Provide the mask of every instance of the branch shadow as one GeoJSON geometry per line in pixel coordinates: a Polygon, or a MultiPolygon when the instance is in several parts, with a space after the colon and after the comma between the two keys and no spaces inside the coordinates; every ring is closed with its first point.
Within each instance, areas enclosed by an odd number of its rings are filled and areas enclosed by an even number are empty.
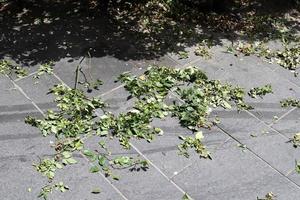
{"type": "MultiPolygon", "coordinates": [[[[0,40],[1,47],[0,54],[0,60],[7,57],[24,66],[29,66],[50,61],[57,61],[64,58],[76,59],[89,53],[91,57],[97,57],[112,56],[121,60],[149,60],[158,58],[170,53],[177,53],[187,47],[195,45],[205,38],[209,38],[213,45],[221,45],[224,38],[233,41],[243,37],[234,31],[244,24],[242,17],[237,14],[227,13],[214,13],[208,16],[206,12],[199,13],[197,18],[193,18],[186,16],[181,17],[175,16],[177,20],[158,22],[154,21],[159,19],[152,18],[152,22],[146,22],[152,27],[148,30],[138,28],[139,24],[148,19],[138,14],[133,13],[120,18],[116,17],[116,11],[121,12],[127,9],[126,4],[117,5],[110,5],[115,9],[109,14],[102,14],[99,9],[90,9],[88,4],[83,1],[29,1],[20,6],[14,4],[2,11],[0,15],[2,34],[0,40]],[[233,27],[225,23],[229,21],[235,24],[233,27]]],[[[277,35],[277,29],[266,23],[266,26],[273,35],[277,35]]],[[[130,12],[143,3],[132,3],[130,8],[130,12]]],[[[299,31],[299,23],[292,21],[290,25],[299,31]]],[[[280,15],[283,15],[287,11],[281,8],[280,15]]],[[[178,5],[171,8],[179,10],[178,5]]],[[[248,12],[243,7],[242,12],[248,12]]]]}

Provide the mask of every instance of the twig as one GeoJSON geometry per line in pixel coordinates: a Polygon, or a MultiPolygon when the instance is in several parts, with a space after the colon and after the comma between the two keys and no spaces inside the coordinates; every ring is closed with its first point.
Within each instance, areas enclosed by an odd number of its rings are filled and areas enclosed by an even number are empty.
{"type": "Polygon", "coordinates": [[[85,56],[83,56],[76,68],[75,75],[75,82],[74,89],[77,89],[78,80],[78,76],[81,63],[82,63],[85,58],[85,56]]]}

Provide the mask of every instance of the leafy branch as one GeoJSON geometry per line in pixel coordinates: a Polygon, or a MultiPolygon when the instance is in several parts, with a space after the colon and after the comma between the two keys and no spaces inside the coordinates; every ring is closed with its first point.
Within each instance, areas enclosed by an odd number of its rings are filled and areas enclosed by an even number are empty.
{"type": "MultiPolygon", "coordinates": [[[[56,152],[54,158],[48,158],[41,160],[39,164],[35,164],[36,170],[48,178],[49,182],[53,181],[56,171],[66,165],[72,165],[78,162],[72,155],[76,152],[86,157],[93,166],[88,170],[92,173],[102,172],[108,177],[118,180],[118,176],[114,174],[114,170],[130,168],[132,170],[146,170],[148,166],[148,161],[128,156],[113,156],[104,139],[117,139],[126,150],[131,147],[130,142],[131,138],[142,139],[150,142],[157,136],[162,135],[163,131],[158,127],[154,127],[150,124],[155,118],[162,119],[168,116],[178,118],[182,126],[193,131],[196,135],[178,138],[183,141],[178,146],[179,153],[187,157],[189,156],[189,150],[193,149],[201,158],[212,158],[203,143],[203,135],[200,128],[209,128],[215,123],[208,118],[213,108],[220,107],[230,110],[234,105],[239,109],[252,109],[244,101],[245,92],[242,88],[233,86],[229,84],[223,84],[217,80],[211,80],[199,69],[192,67],[177,69],[166,67],[150,66],[144,74],[138,77],[127,73],[121,74],[118,80],[125,84],[125,88],[135,100],[134,105],[130,111],[116,115],[106,110],[106,103],[98,98],[89,98],[81,91],[77,89],[71,89],[64,85],[56,85],[48,92],[54,95],[57,106],[57,111],[49,110],[42,119],[27,117],[25,121],[33,126],[38,128],[44,136],[54,135],[56,139],[53,146],[56,152]],[[99,138],[98,149],[88,149],[84,146],[84,142],[94,137],[99,138]],[[172,103],[166,102],[166,96],[176,94],[179,100],[172,103]],[[99,116],[97,110],[100,109],[103,114],[99,116]]],[[[44,197],[58,186],[47,185],[42,189],[40,197],[44,197]]]]}

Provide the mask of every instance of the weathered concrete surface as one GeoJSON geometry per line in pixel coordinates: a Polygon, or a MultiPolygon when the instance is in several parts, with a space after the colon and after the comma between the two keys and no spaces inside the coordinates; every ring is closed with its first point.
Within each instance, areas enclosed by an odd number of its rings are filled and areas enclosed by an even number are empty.
{"type": "MultiPolygon", "coordinates": [[[[194,65],[205,71],[211,78],[238,84],[248,89],[269,83],[273,86],[274,94],[269,94],[263,99],[247,99],[256,109],[250,112],[242,112],[217,110],[212,113],[220,116],[221,124],[209,131],[204,130],[205,138],[204,142],[212,154],[212,160],[199,159],[195,154],[188,159],[177,156],[178,135],[187,135],[188,131],[178,126],[177,120],[171,119],[155,123],[165,131],[164,136],[158,137],[150,144],[140,141],[133,141],[134,148],[128,153],[143,156],[151,162],[150,169],[146,171],[132,172],[125,170],[117,172],[121,175],[121,181],[110,181],[100,174],[96,175],[88,172],[89,164],[79,157],[80,164],[73,166],[62,174],[58,174],[70,187],[70,191],[63,194],[57,192],[49,198],[54,200],[67,199],[81,200],[86,199],[110,199],[115,200],[119,199],[138,200],[144,199],[171,200],[180,199],[186,191],[194,200],[216,200],[220,199],[255,200],[257,196],[262,197],[267,193],[272,191],[279,200],[290,200],[299,199],[300,193],[300,175],[294,172],[295,164],[295,159],[299,159],[299,149],[293,148],[291,143],[286,143],[295,133],[300,131],[299,123],[300,117],[299,109],[288,108],[284,109],[280,107],[279,101],[284,98],[291,97],[300,98],[300,81],[289,72],[276,65],[268,64],[255,57],[238,57],[225,53],[220,46],[214,48],[214,54],[212,59],[208,60],[193,56],[192,47],[190,59],[180,60],[175,56],[171,54],[155,60],[137,59],[122,60],[113,56],[96,56],[84,59],[82,63],[83,71],[93,80],[100,79],[104,81],[104,85],[99,91],[87,92],[88,96],[100,96],[110,104],[110,110],[116,113],[128,110],[132,105],[132,101],[127,101],[128,94],[120,84],[115,82],[116,77],[125,70],[137,74],[142,73],[149,64],[160,64],[181,67],[194,65]],[[91,190],[96,187],[100,187],[104,191],[100,194],[91,194],[91,190]],[[238,147],[238,143],[246,145],[245,149],[238,147]]],[[[53,155],[48,138],[41,137],[37,130],[24,124],[24,117],[31,115],[41,116],[40,112],[55,107],[52,96],[46,94],[49,88],[61,82],[73,87],[75,69],[81,58],[61,58],[55,62],[54,75],[46,75],[41,77],[36,84],[32,74],[24,78],[12,80],[5,76],[0,75],[0,195],[2,200],[29,200],[36,199],[40,187],[46,180],[37,174],[32,166],[32,162],[37,162],[40,156],[53,155]],[[28,188],[33,189],[29,193],[28,188]]],[[[115,153],[122,153],[117,144],[111,144],[115,153]]]]}

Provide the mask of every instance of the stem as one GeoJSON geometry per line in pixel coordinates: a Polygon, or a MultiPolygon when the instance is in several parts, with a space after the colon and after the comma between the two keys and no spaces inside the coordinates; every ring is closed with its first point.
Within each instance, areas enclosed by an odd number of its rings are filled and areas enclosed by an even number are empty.
{"type": "Polygon", "coordinates": [[[80,66],[83,61],[85,58],[85,56],[83,56],[76,68],[75,75],[75,83],[74,87],[75,91],[77,88],[79,73],[80,66]]]}

